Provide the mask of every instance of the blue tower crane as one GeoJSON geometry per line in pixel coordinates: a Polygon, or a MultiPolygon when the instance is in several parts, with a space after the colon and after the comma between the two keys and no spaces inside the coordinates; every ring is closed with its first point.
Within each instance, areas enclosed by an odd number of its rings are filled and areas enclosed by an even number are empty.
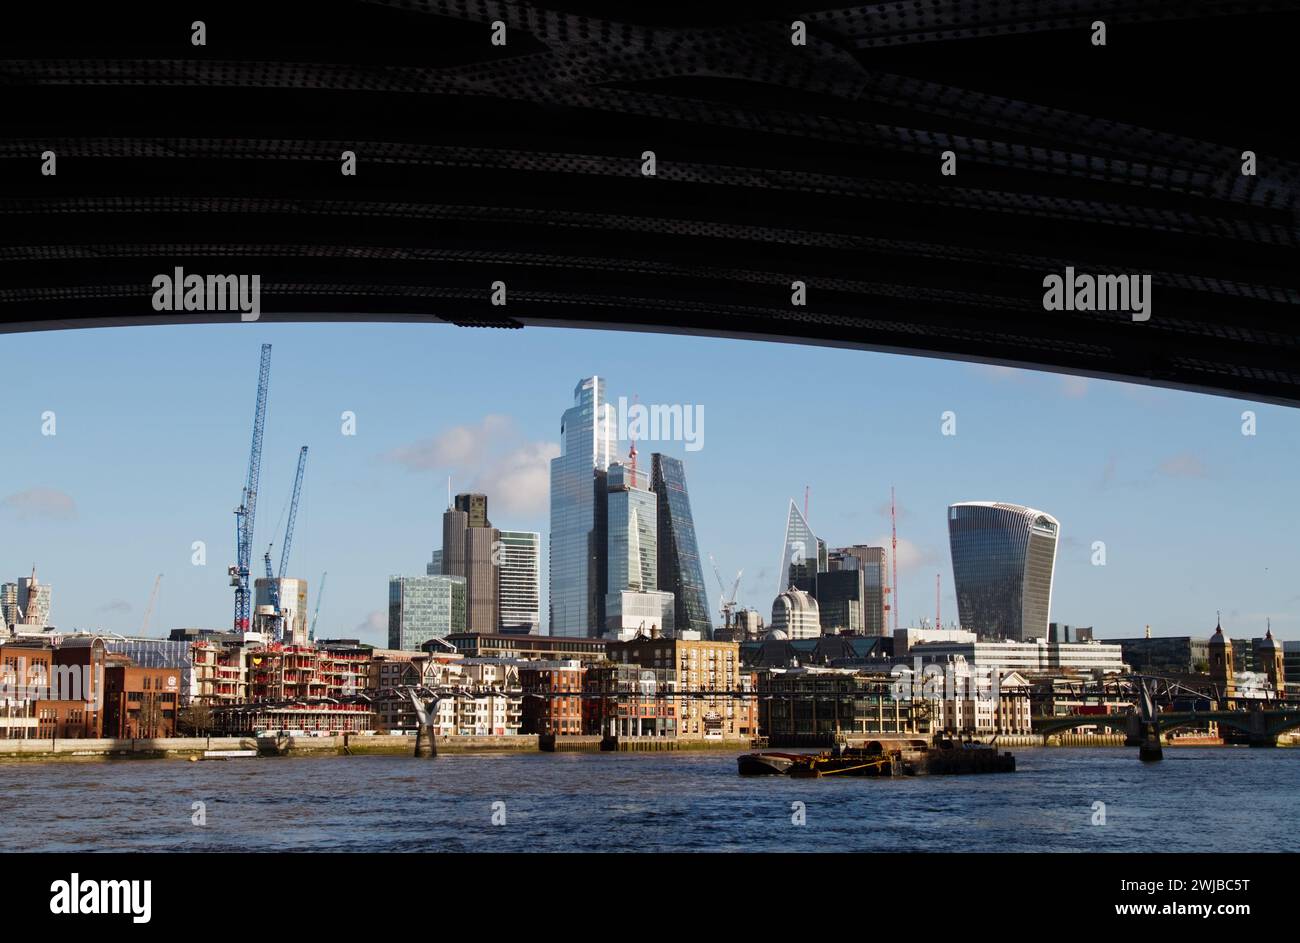
{"type": "Polygon", "coordinates": [[[305,469],[308,447],[304,446],[300,449],[294,485],[288,511],[288,517],[279,566],[278,577],[273,573],[271,559],[271,544],[264,557],[269,599],[276,613],[277,633],[279,635],[281,614],[280,581],[284,579],[287,573],[287,563],[289,558],[305,469]]]}
{"type": "Polygon", "coordinates": [[[280,579],[285,579],[287,572],[287,565],[294,533],[296,519],[303,480],[308,450],[308,446],[302,446],[299,455],[294,486],[290,503],[284,541],[283,541],[278,575],[280,579]]]}
{"type": "Polygon", "coordinates": [[[251,550],[254,527],[256,502],[260,473],[261,456],[270,366],[271,344],[262,344],[253,430],[247,477],[242,494],[241,504],[235,509],[236,523],[237,563],[229,568],[230,584],[235,590],[234,630],[245,633],[250,627],[250,578],[251,550]]]}
{"type": "Polygon", "coordinates": [[[309,631],[309,641],[314,642],[317,622],[319,616],[321,601],[326,580],[327,575],[327,571],[322,573],[317,594],[316,604],[309,631]]]}

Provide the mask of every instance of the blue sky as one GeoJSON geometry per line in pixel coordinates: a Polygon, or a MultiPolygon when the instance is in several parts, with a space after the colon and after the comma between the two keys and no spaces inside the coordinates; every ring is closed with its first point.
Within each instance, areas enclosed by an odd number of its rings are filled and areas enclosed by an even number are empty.
{"type": "Polygon", "coordinates": [[[234,509],[246,469],[260,343],[274,344],[255,550],[256,568],[287,503],[299,446],[311,449],[290,571],[310,581],[312,607],[322,571],[329,571],[317,635],[383,641],[388,575],[421,573],[438,542],[448,474],[457,490],[487,490],[495,525],[547,532],[546,459],[558,449],[559,421],[580,376],[605,375],[610,397],[638,395],[642,403],[700,404],[705,416],[703,449],[687,452],[679,441],[640,446],[683,456],[713,610],[719,597],[707,554],[715,555],[727,584],[744,568],[739,602],[770,614],[788,504],[811,485],[810,524],[832,546],[885,539],[890,484],[898,489],[900,552],[900,625],[934,617],[935,573],[941,573],[943,619],[955,617],[944,509],[955,500],[1003,500],[1048,510],[1063,524],[1051,618],[1109,636],[1208,634],[1221,608],[1226,629],[1239,638],[1262,634],[1268,616],[1278,637],[1300,639],[1300,507],[1295,490],[1300,411],[1205,395],[928,359],[781,344],[596,331],[477,331],[441,325],[259,324],[132,327],[4,336],[6,434],[0,462],[0,577],[9,581],[31,570],[53,585],[54,624],[138,633],[155,575],[164,573],[150,635],[182,626],[228,627],[233,609],[225,569],[234,560],[234,509]],[[1241,413],[1257,413],[1257,435],[1241,435],[1241,413]],[[191,565],[191,544],[206,542],[207,566],[191,565]],[[356,436],[341,435],[340,413],[356,413],[356,436]],[[941,414],[956,412],[956,436],[941,436],[941,414]],[[1089,562],[1097,539],[1106,542],[1106,566],[1089,562]],[[41,435],[44,412],[55,412],[56,435],[41,435]]]}

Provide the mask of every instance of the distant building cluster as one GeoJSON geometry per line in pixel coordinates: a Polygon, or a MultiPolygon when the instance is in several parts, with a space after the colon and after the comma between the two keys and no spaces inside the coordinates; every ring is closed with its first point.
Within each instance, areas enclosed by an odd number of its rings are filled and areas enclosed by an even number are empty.
{"type": "Polygon", "coordinates": [[[0,584],[0,617],[6,627],[10,627],[19,632],[42,632],[50,624],[52,593],[51,585],[39,582],[34,565],[30,576],[20,578],[16,581],[0,584]]]}
{"type": "Polygon", "coordinates": [[[179,628],[167,639],[59,631],[50,625],[52,588],[32,575],[0,585],[0,610],[7,632],[0,636],[0,738],[165,737],[181,732],[256,734],[415,731],[418,701],[439,736],[705,740],[769,739],[810,745],[845,736],[947,732],[987,736],[1031,733],[1033,715],[1130,709],[1131,695],[1119,689],[1131,675],[1157,676],[1198,691],[1196,702],[1247,705],[1278,697],[1300,682],[1300,646],[1272,638],[1228,639],[1218,625],[1213,635],[1097,640],[1092,627],[1049,622],[1060,522],[1046,512],[1004,502],[960,502],[946,509],[958,616],[952,621],[897,627],[896,561],[888,547],[863,544],[829,547],[792,499],[787,509],[778,583],[770,612],[741,607],[722,586],[721,625],[712,624],[683,461],[657,451],[641,463],[634,438],[625,458],[617,456],[617,423],[601,377],[581,379],[560,422],[561,453],[550,463],[549,613],[542,624],[542,534],[494,525],[486,493],[449,493],[439,543],[422,573],[389,578],[386,648],[346,639],[316,641],[306,580],[269,574],[254,581],[252,624],[237,631],[179,628]],[[997,686],[996,697],[980,696],[985,682],[997,686]]]}
{"type": "Polygon", "coordinates": [[[550,464],[549,632],[556,636],[629,638],[637,632],[711,639],[712,625],[683,464],[679,459],[660,453],[652,453],[650,473],[640,466],[634,441],[625,462],[618,460],[614,407],[606,400],[604,379],[594,376],[581,380],[574,389],[574,405],[563,413],[560,426],[561,452],[550,464]]]}

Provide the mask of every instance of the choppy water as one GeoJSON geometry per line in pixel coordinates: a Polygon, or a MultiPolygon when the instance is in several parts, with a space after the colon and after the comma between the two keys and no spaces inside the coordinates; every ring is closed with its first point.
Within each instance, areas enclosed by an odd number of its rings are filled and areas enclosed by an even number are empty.
{"type": "Polygon", "coordinates": [[[1133,749],[1038,749],[1016,749],[1019,770],[1015,774],[947,777],[800,780],[737,776],[734,754],[519,754],[440,757],[432,761],[398,757],[274,758],[219,762],[135,761],[0,764],[0,835],[8,849],[43,851],[576,851],[881,850],[982,851],[1294,851],[1300,848],[1300,750],[1167,748],[1163,763],[1142,765],[1133,749]],[[206,826],[191,824],[195,801],[205,802],[206,826]],[[792,825],[794,802],[805,803],[806,825],[792,825]],[[504,802],[505,825],[492,825],[494,802],[504,802]],[[1092,825],[1097,801],[1105,802],[1105,825],[1092,825]]]}

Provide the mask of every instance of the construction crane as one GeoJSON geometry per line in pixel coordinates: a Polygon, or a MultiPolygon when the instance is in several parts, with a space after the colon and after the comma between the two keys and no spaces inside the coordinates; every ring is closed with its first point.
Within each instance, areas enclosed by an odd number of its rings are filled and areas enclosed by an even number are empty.
{"type": "Polygon", "coordinates": [[[302,446],[299,453],[294,485],[288,509],[288,517],[284,539],[282,546],[278,576],[273,573],[270,554],[272,545],[268,545],[268,549],[264,557],[269,597],[275,612],[276,632],[280,634],[281,611],[280,582],[287,576],[287,565],[291,549],[298,507],[304,476],[308,447],[302,446]]]}
{"type": "Polygon", "coordinates": [[[720,589],[721,597],[720,613],[724,621],[724,627],[730,627],[732,623],[732,618],[736,605],[736,597],[743,570],[738,571],[729,593],[721,576],[719,568],[711,553],[709,557],[720,589]]]}
{"type": "Polygon", "coordinates": [[[247,475],[239,506],[234,511],[236,517],[237,563],[229,568],[230,584],[235,589],[234,630],[240,632],[247,632],[251,626],[249,621],[251,604],[250,581],[251,552],[260,469],[271,354],[271,344],[262,344],[251,446],[247,475]]]}
{"type": "Polygon", "coordinates": [[[935,629],[942,629],[941,616],[941,574],[936,572],[936,589],[935,593],[936,603],[936,612],[935,629]]]}
{"type": "Polygon", "coordinates": [[[309,641],[315,642],[315,631],[327,575],[327,570],[322,575],[317,593],[317,598],[311,623],[309,633],[309,641]]]}
{"type": "Polygon", "coordinates": [[[897,561],[897,540],[895,490],[891,484],[891,502],[890,506],[891,524],[891,603],[890,601],[894,634],[897,633],[898,624],[897,561]]]}
{"type": "Polygon", "coordinates": [[[143,617],[141,631],[141,636],[147,636],[147,632],[152,614],[155,606],[160,584],[163,574],[159,573],[156,578],[143,617]]]}

